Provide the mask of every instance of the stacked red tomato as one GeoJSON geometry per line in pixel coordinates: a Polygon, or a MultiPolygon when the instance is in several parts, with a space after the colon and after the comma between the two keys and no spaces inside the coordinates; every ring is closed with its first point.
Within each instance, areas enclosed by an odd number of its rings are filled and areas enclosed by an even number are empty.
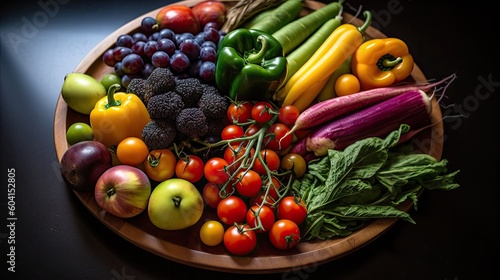
{"type": "Polygon", "coordinates": [[[288,132],[300,112],[294,107],[288,106],[277,108],[267,101],[254,102],[243,101],[229,105],[227,113],[229,123],[221,133],[222,142],[226,144],[223,156],[209,159],[204,166],[204,175],[207,182],[202,192],[206,205],[214,209],[222,226],[214,227],[212,221],[201,229],[200,236],[202,240],[207,240],[214,245],[222,242],[229,252],[236,255],[245,255],[250,253],[256,248],[258,238],[267,238],[274,247],[284,250],[292,248],[300,241],[300,226],[307,216],[307,208],[303,201],[291,192],[291,179],[300,177],[306,172],[306,162],[300,155],[287,153],[293,141],[293,135],[288,132]]]}

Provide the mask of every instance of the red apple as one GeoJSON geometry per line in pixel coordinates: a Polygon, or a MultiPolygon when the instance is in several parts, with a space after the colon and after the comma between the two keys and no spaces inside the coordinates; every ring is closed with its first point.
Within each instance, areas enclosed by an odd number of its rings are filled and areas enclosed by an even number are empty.
{"type": "Polygon", "coordinates": [[[167,28],[173,31],[178,34],[185,33],[191,33],[195,35],[201,31],[200,23],[193,13],[190,7],[183,5],[176,4],[172,4],[164,7],[157,13],[156,17],[157,25],[154,27],[158,30],[167,28]]]}
{"type": "Polygon", "coordinates": [[[123,218],[129,218],[137,215],[144,211],[147,207],[149,198],[151,193],[151,184],[149,179],[143,171],[136,167],[125,165],[116,165],[105,171],[99,178],[95,186],[95,191],[94,195],[97,203],[102,209],[111,214],[123,218]]]}
{"type": "Polygon", "coordinates": [[[219,1],[207,0],[199,3],[192,7],[192,11],[195,16],[198,20],[202,29],[207,23],[212,22],[216,23],[216,29],[220,29],[226,20],[227,10],[225,4],[219,1]]]}

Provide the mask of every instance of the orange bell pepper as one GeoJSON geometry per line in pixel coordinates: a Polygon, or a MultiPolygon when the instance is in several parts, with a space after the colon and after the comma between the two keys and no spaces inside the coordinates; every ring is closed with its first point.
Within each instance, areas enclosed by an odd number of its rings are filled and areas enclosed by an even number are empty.
{"type": "Polygon", "coordinates": [[[414,60],[405,42],[397,38],[381,38],[368,40],[359,46],[351,58],[351,69],[353,74],[357,76],[360,82],[362,90],[388,86],[404,80],[410,75],[414,67],[414,60]]]}

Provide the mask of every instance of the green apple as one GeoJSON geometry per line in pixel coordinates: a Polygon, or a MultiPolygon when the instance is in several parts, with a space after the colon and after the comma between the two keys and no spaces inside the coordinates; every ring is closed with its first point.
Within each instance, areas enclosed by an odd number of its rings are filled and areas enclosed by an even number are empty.
{"type": "Polygon", "coordinates": [[[61,91],[61,95],[63,99],[70,108],[80,113],[88,115],[94,109],[95,105],[99,100],[107,95],[106,89],[104,85],[93,77],[87,74],[81,73],[70,73],[65,76],[61,91]]]}
{"type": "Polygon", "coordinates": [[[180,230],[191,226],[198,222],[203,214],[204,204],[202,196],[195,186],[190,182],[184,179],[176,178],[172,178],[159,183],[153,190],[149,199],[148,210],[148,214],[151,221],[156,227],[167,230],[180,230]]]}

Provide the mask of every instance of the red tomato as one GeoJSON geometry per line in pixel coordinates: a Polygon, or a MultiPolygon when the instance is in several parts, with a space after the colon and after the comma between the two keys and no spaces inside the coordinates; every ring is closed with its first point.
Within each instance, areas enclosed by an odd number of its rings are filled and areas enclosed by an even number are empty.
{"type": "MultiPolygon", "coordinates": [[[[243,159],[235,163],[233,163],[245,155],[246,151],[246,147],[242,145],[242,146],[234,144],[231,145],[228,145],[224,152],[223,157],[228,163],[230,167],[230,171],[234,171],[240,166],[243,159]]],[[[248,156],[248,158],[249,158],[253,157],[254,153],[254,148],[252,148],[248,156]]]]}
{"type": "Polygon", "coordinates": [[[168,149],[160,149],[156,150],[152,150],[146,159],[143,164],[145,173],[147,174],[149,178],[155,181],[160,182],[172,178],[175,173],[175,168],[177,161],[176,157],[174,153],[168,149]]]}
{"type": "MultiPolygon", "coordinates": [[[[227,140],[236,139],[244,136],[244,129],[240,126],[235,124],[231,124],[224,127],[221,133],[221,139],[223,140],[227,140]]],[[[238,144],[238,142],[232,142],[232,144],[238,144]]]]}
{"type": "Polygon", "coordinates": [[[218,29],[222,27],[222,26],[226,20],[226,16],[227,10],[225,5],[220,1],[214,1],[206,0],[199,3],[192,7],[193,14],[196,16],[202,27],[204,27],[207,23],[211,22],[215,23],[218,29]]]}
{"type": "Polygon", "coordinates": [[[220,220],[224,223],[228,225],[232,225],[235,223],[239,223],[244,221],[246,216],[247,208],[246,203],[239,197],[232,195],[225,198],[220,201],[217,207],[217,214],[220,220]]]}
{"type": "Polygon", "coordinates": [[[226,249],[231,253],[235,255],[245,255],[250,253],[256,248],[257,244],[257,237],[254,231],[250,229],[250,226],[246,225],[231,225],[225,232],[223,238],[223,242],[226,249]]]}
{"type": "Polygon", "coordinates": [[[193,13],[190,7],[183,5],[168,5],[163,8],[158,12],[156,16],[156,20],[158,24],[158,30],[167,28],[173,30],[176,34],[187,33],[197,34],[201,31],[201,27],[199,21],[193,13]]]}
{"type": "Polygon", "coordinates": [[[301,239],[300,230],[297,224],[290,220],[286,219],[278,219],[273,225],[269,231],[269,239],[271,243],[274,247],[278,249],[285,250],[295,247],[301,239]]]}
{"type": "Polygon", "coordinates": [[[251,206],[256,205],[262,205],[264,201],[264,203],[264,204],[270,206],[271,208],[275,208],[272,206],[275,204],[276,200],[269,195],[265,196],[265,192],[263,191],[261,191],[258,195],[254,196],[250,201],[250,204],[251,206]],[[265,203],[264,200],[264,198],[265,199],[265,203]]]}
{"type": "Polygon", "coordinates": [[[272,186],[271,183],[270,184],[269,179],[266,179],[263,184],[264,188],[268,187],[270,188],[268,194],[268,196],[272,197],[275,200],[277,200],[279,196],[278,193],[279,190],[281,186],[281,183],[277,177],[273,176],[271,178],[272,186]]]}
{"type": "Polygon", "coordinates": [[[263,161],[259,160],[261,159],[256,159],[252,168],[254,170],[260,174],[262,175],[266,175],[267,173],[265,165],[269,170],[274,171],[278,170],[280,166],[280,159],[278,154],[274,151],[270,149],[262,149],[260,152],[260,156],[262,157],[263,161]]]}
{"type": "Polygon", "coordinates": [[[270,126],[266,132],[269,136],[264,137],[264,144],[265,148],[270,149],[276,151],[282,151],[287,149],[291,144],[293,139],[293,135],[287,133],[291,130],[288,126],[282,123],[275,123],[270,126]]]}
{"type": "Polygon", "coordinates": [[[197,182],[203,177],[204,173],[204,165],[203,161],[200,157],[193,155],[189,155],[179,159],[176,164],[175,169],[175,173],[177,177],[187,180],[193,183],[197,182]]]}
{"type": "Polygon", "coordinates": [[[278,112],[279,113],[278,118],[279,122],[284,124],[288,126],[292,126],[294,124],[300,113],[299,109],[296,107],[292,105],[287,105],[281,107],[278,112]]]}
{"type": "Polygon", "coordinates": [[[306,219],[307,213],[307,208],[305,203],[300,197],[294,196],[287,196],[282,198],[277,207],[277,215],[278,219],[287,219],[292,221],[299,225],[306,219]]]}
{"type": "Polygon", "coordinates": [[[262,179],[259,173],[253,170],[249,169],[247,170],[243,170],[238,173],[235,177],[236,181],[235,186],[237,192],[242,196],[247,197],[251,197],[257,195],[261,189],[262,185],[262,179]]]}
{"type": "Polygon", "coordinates": [[[205,203],[207,205],[212,208],[217,209],[218,204],[219,204],[222,199],[219,193],[219,188],[216,184],[210,183],[206,183],[202,190],[202,196],[205,203]]]}
{"type": "Polygon", "coordinates": [[[273,107],[271,103],[265,101],[262,101],[255,103],[252,109],[251,114],[253,119],[260,124],[262,124],[268,122],[273,116],[273,107]]]}
{"type": "Polygon", "coordinates": [[[251,112],[253,105],[251,102],[247,101],[241,101],[243,102],[239,102],[231,103],[229,106],[227,110],[227,116],[230,123],[244,123],[248,121],[252,118],[251,113],[251,112]]]}
{"type": "Polygon", "coordinates": [[[227,161],[222,158],[216,157],[210,159],[205,163],[204,170],[204,175],[208,182],[210,182],[216,184],[223,184],[227,182],[230,176],[228,173],[228,167],[229,165],[227,161]]]}
{"type": "Polygon", "coordinates": [[[260,227],[254,230],[259,233],[266,232],[270,230],[275,221],[275,214],[273,209],[267,205],[263,205],[261,206],[257,205],[253,205],[248,209],[246,217],[246,221],[251,228],[256,228],[258,225],[258,221],[257,216],[260,220],[260,227]]]}

